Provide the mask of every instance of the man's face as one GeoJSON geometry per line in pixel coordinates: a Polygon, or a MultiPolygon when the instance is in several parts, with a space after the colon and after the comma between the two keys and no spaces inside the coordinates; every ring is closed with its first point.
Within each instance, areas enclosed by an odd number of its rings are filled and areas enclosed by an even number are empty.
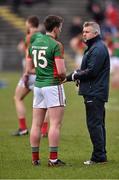
{"type": "Polygon", "coordinates": [[[95,32],[93,28],[90,26],[86,26],[88,27],[84,27],[83,30],[83,38],[84,42],[88,42],[86,41],[89,40],[97,36],[97,32],[95,32]]]}

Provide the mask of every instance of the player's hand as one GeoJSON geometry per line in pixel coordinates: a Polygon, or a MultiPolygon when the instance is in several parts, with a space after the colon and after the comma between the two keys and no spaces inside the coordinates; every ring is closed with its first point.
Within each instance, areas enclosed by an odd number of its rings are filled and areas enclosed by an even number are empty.
{"type": "Polygon", "coordinates": [[[29,75],[28,74],[24,74],[23,77],[24,84],[27,89],[28,87],[29,75]]]}
{"type": "Polygon", "coordinates": [[[71,82],[69,81],[73,81],[72,78],[73,73],[70,73],[70,74],[66,76],[66,81],[71,82]]]}
{"type": "Polygon", "coordinates": [[[60,84],[62,84],[66,82],[66,76],[62,77],[60,77],[59,80],[60,80],[60,84]]]}
{"type": "MultiPolygon", "coordinates": [[[[63,83],[67,83],[65,82],[69,81],[69,78],[67,79],[68,76],[66,76],[66,77],[62,82],[61,80],[61,84],[63,83]]],[[[72,80],[71,79],[71,81],[72,81],[72,80]]]]}
{"type": "Polygon", "coordinates": [[[75,71],[66,76],[66,81],[70,81],[68,82],[72,81],[75,81],[74,76],[77,72],[78,71],[75,71]]]}

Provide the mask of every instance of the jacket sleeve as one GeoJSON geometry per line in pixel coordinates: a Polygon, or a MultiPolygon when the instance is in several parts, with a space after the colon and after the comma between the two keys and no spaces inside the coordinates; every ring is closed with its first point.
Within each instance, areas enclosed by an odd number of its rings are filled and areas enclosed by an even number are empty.
{"type": "Polygon", "coordinates": [[[74,76],[74,80],[78,80],[76,79],[83,80],[89,80],[95,78],[101,70],[105,61],[106,55],[106,53],[104,49],[103,48],[99,48],[95,47],[90,53],[88,56],[87,63],[87,68],[83,70],[78,70],[76,74],[74,76]]]}

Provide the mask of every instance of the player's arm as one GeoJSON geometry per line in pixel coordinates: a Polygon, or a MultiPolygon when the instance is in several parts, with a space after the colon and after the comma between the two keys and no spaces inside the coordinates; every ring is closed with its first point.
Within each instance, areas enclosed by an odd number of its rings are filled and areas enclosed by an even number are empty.
{"type": "Polygon", "coordinates": [[[35,69],[31,58],[27,58],[26,62],[25,73],[28,74],[35,74],[35,69]]]}
{"type": "Polygon", "coordinates": [[[62,82],[65,78],[66,76],[66,70],[64,62],[64,59],[62,59],[58,57],[56,57],[55,60],[56,65],[57,69],[58,75],[62,82]]]}
{"type": "Polygon", "coordinates": [[[32,60],[31,59],[27,59],[26,62],[25,71],[23,75],[23,77],[24,83],[26,88],[28,88],[28,86],[29,74],[35,74],[35,68],[33,67],[32,60]]]}
{"type": "Polygon", "coordinates": [[[32,59],[30,52],[30,48],[29,48],[26,53],[26,63],[25,70],[25,74],[35,74],[35,69],[32,59]]]}
{"type": "Polygon", "coordinates": [[[55,62],[58,74],[58,75],[62,82],[65,78],[66,76],[66,70],[64,60],[64,52],[63,45],[61,43],[58,45],[59,47],[58,46],[60,54],[59,57],[56,53],[55,58],[55,62]]]}

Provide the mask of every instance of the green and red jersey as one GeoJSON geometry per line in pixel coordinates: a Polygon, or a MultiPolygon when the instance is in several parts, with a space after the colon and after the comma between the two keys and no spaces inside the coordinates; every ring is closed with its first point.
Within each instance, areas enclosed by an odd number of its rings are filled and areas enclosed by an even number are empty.
{"type": "Polygon", "coordinates": [[[64,59],[64,52],[63,45],[59,42],[54,39],[50,36],[48,35],[44,35],[40,33],[34,34],[35,37],[36,35],[35,39],[29,48],[29,56],[33,61],[36,72],[36,79],[35,86],[38,87],[42,87],[56,85],[60,84],[60,80],[58,74],[55,62],[55,60],[59,61],[62,59],[64,59]]]}

